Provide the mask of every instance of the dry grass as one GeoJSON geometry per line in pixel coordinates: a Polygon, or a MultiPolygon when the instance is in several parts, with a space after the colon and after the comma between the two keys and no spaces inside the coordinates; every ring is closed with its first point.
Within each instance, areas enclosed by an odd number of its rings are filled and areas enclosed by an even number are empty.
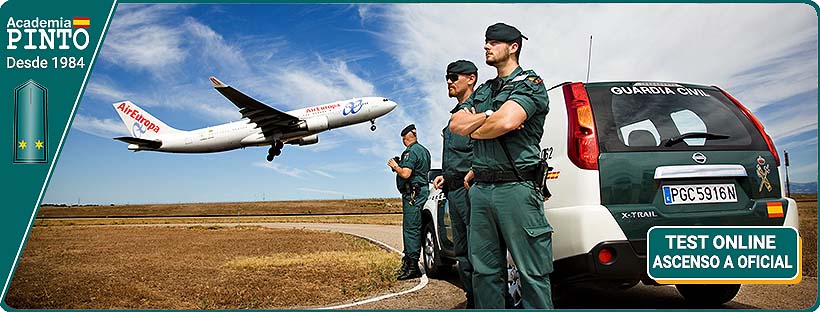
{"type": "Polygon", "coordinates": [[[400,198],[384,199],[328,200],[292,201],[259,202],[209,203],[165,204],[98,206],[63,207],[43,205],[38,212],[37,217],[122,217],[157,216],[232,216],[255,215],[334,214],[365,214],[388,213],[401,213],[401,202],[400,198]]]}
{"type": "Polygon", "coordinates": [[[257,223],[333,223],[358,224],[402,225],[402,214],[378,214],[376,215],[339,215],[317,216],[300,216],[238,217],[211,217],[205,218],[199,217],[171,218],[164,218],[160,217],[152,218],[93,218],[85,219],[81,218],[75,219],[35,219],[35,226],[63,226],[86,225],[123,225],[146,224],[190,224],[213,223],[236,223],[240,224],[257,223]]]}
{"type": "Polygon", "coordinates": [[[355,266],[363,269],[367,269],[367,263],[362,262],[362,259],[369,259],[383,257],[393,257],[380,251],[370,250],[366,251],[333,251],[307,254],[287,253],[279,253],[273,256],[237,257],[227,262],[225,266],[235,269],[258,269],[278,267],[292,267],[312,265],[334,265],[355,266]]]}
{"type": "Polygon", "coordinates": [[[271,309],[321,306],[363,297],[405,286],[393,278],[393,270],[400,264],[397,256],[358,238],[338,233],[300,230],[284,230],[253,227],[34,227],[21,258],[6,299],[8,306],[21,309],[271,309]]]}
{"type": "Polygon", "coordinates": [[[817,245],[818,233],[818,222],[817,197],[815,194],[813,198],[805,196],[801,197],[801,201],[797,203],[800,216],[800,234],[803,239],[802,253],[803,261],[803,275],[817,277],[818,253],[817,245]]]}

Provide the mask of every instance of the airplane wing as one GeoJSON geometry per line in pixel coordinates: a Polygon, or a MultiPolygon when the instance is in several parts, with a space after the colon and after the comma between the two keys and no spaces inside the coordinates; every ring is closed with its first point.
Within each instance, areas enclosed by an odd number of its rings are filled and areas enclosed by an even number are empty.
{"type": "Polygon", "coordinates": [[[132,137],[116,137],[118,138],[113,138],[130,144],[136,144],[141,146],[145,146],[149,148],[157,148],[161,147],[162,143],[161,141],[157,140],[150,140],[132,137]]]}
{"type": "Polygon", "coordinates": [[[301,120],[292,115],[280,111],[258,101],[223,83],[214,77],[209,77],[215,89],[240,108],[241,115],[257,125],[266,137],[276,130],[285,127],[289,127],[294,125],[301,120]]]}

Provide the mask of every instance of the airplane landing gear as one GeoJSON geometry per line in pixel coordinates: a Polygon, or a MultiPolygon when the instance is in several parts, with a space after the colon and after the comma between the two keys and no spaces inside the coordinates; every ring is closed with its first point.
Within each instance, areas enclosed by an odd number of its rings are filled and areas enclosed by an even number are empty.
{"type": "Polygon", "coordinates": [[[372,119],[370,120],[371,124],[370,130],[373,131],[377,130],[376,129],[375,121],[376,120],[372,119]]]}
{"type": "Polygon", "coordinates": [[[266,158],[270,163],[275,157],[280,155],[282,151],[284,144],[282,141],[276,141],[271,147],[268,151],[268,154],[266,158]]]}

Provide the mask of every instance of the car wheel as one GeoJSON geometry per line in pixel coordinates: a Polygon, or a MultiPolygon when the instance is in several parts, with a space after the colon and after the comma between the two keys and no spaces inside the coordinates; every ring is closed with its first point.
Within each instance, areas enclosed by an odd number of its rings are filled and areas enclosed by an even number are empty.
{"type": "Polygon", "coordinates": [[[731,284],[727,285],[717,284],[700,285],[696,284],[678,284],[676,287],[679,293],[690,303],[697,306],[708,307],[717,307],[733,299],[738,293],[740,288],[740,284],[731,284]]]}
{"type": "Polygon", "coordinates": [[[425,224],[423,230],[423,263],[426,274],[430,277],[441,277],[446,270],[446,268],[443,264],[439,248],[437,242],[437,238],[432,221],[425,224]]]}

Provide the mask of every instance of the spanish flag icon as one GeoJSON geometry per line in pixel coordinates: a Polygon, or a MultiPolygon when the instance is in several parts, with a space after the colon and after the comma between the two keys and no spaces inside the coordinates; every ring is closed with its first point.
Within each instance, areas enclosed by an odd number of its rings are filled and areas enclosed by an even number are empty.
{"type": "Polygon", "coordinates": [[[90,18],[86,17],[74,17],[73,20],[73,27],[76,28],[89,28],[90,26],[90,18]]]}
{"type": "Polygon", "coordinates": [[[780,218],[784,217],[783,207],[781,202],[769,202],[767,203],[767,207],[768,217],[771,218],[780,218]]]}

